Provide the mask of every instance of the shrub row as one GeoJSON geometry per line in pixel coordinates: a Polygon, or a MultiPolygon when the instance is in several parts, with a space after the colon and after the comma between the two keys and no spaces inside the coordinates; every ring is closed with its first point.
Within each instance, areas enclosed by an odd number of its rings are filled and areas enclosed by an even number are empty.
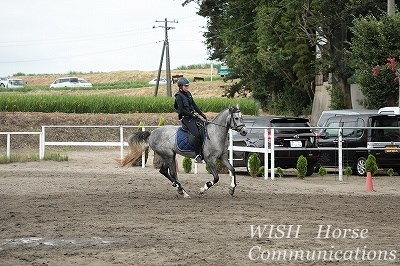
{"type": "MultiPolygon", "coordinates": [[[[173,107],[174,97],[146,97],[99,95],[37,95],[15,94],[3,94],[0,98],[0,111],[15,112],[52,112],[75,113],[166,113],[175,112],[173,107]]],[[[195,100],[197,104],[204,112],[220,112],[229,106],[239,104],[243,114],[258,115],[259,105],[255,101],[247,99],[239,99],[217,98],[213,99],[199,98],[195,100]]]]}

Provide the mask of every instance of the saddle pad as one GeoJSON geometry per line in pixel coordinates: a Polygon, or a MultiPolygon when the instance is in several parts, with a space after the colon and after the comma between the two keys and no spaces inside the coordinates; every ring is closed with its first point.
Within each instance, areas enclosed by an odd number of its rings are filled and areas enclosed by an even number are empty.
{"type": "Polygon", "coordinates": [[[193,147],[189,142],[188,137],[188,133],[181,128],[179,128],[176,135],[176,145],[178,149],[179,150],[183,152],[188,152],[193,151],[193,147]]]}

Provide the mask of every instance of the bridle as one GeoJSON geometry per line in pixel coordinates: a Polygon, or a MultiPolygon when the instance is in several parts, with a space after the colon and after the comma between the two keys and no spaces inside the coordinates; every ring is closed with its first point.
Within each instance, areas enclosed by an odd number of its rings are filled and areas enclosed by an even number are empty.
{"type": "Polygon", "coordinates": [[[238,132],[242,130],[245,125],[243,124],[239,126],[238,127],[236,119],[233,116],[233,114],[238,113],[240,114],[241,113],[239,109],[235,107],[231,107],[230,109],[229,107],[230,116],[230,120],[229,124],[231,124],[227,127],[234,129],[232,130],[238,131],[238,132]],[[233,123],[233,127],[232,125],[233,123]]]}
{"type": "Polygon", "coordinates": [[[236,131],[241,131],[245,125],[244,124],[239,126],[238,126],[236,121],[234,117],[233,118],[233,114],[238,113],[240,113],[240,110],[236,107],[230,107],[229,110],[230,116],[229,125],[223,125],[209,121],[207,121],[207,123],[215,125],[226,128],[230,128],[236,131]],[[233,127],[232,125],[233,123],[233,127]]]}

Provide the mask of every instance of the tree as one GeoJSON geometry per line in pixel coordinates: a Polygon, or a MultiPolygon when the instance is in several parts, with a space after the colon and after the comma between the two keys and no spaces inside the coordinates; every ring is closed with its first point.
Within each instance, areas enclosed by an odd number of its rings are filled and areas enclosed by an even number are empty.
{"type": "Polygon", "coordinates": [[[345,106],[351,108],[350,86],[348,79],[352,76],[354,71],[347,63],[345,59],[345,53],[349,48],[349,43],[351,35],[348,29],[352,24],[353,18],[369,14],[376,15],[386,11],[386,5],[383,1],[361,0],[305,0],[299,1],[285,0],[255,1],[239,0],[187,0],[182,3],[196,2],[199,6],[199,15],[207,18],[207,28],[204,34],[205,40],[211,59],[222,61],[235,71],[235,75],[230,78],[240,80],[233,85],[226,94],[232,97],[238,92],[245,90],[251,91],[253,96],[260,101],[264,109],[278,107],[295,115],[299,115],[304,107],[311,104],[313,96],[312,82],[316,72],[325,74],[332,73],[335,81],[334,88],[341,88],[345,106]],[[314,51],[317,46],[321,52],[321,57],[316,60],[314,51]]]}
{"type": "Polygon", "coordinates": [[[345,53],[349,48],[349,44],[352,36],[348,30],[352,23],[353,18],[364,16],[370,14],[375,15],[379,15],[386,11],[386,2],[380,1],[350,0],[305,0],[303,7],[303,16],[300,23],[303,30],[303,37],[307,39],[311,45],[316,45],[321,52],[321,57],[316,61],[319,71],[325,75],[331,73],[333,77],[333,88],[339,87],[342,91],[344,106],[352,109],[349,79],[353,74],[353,70],[347,63],[345,59],[345,53]]]}
{"type": "Polygon", "coordinates": [[[264,109],[278,107],[275,111],[279,113],[283,109],[291,114],[300,115],[306,105],[310,105],[313,97],[313,89],[311,85],[314,75],[312,48],[308,47],[306,42],[297,38],[298,31],[293,30],[297,25],[295,13],[299,14],[297,5],[291,1],[273,1],[266,5],[264,1],[221,0],[217,1],[203,1],[200,5],[199,14],[208,18],[207,32],[204,34],[207,46],[210,52],[210,59],[222,61],[235,71],[236,75],[229,78],[233,79],[240,78],[239,82],[234,83],[227,92],[227,96],[232,97],[240,91],[251,91],[254,98],[260,101],[264,109]]]}
{"type": "Polygon", "coordinates": [[[399,68],[398,63],[398,59],[400,55],[400,14],[396,12],[393,16],[384,15],[378,18],[372,16],[356,19],[351,30],[354,36],[351,43],[351,50],[348,56],[349,61],[351,65],[356,71],[356,82],[360,84],[363,92],[366,97],[367,108],[377,109],[383,106],[394,106],[398,97],[392,97],[398,94],[398,78],[396,74],[396,69],[399,68]]]}
{"type": "Polygon", "coordinates": [[[258,40],[258,48],[257,57],[265,72],[270,73],[269,77],[274,77],[275,83],[270,89],[272,102],[276,107],[270,105],[269,109],[275,109],[275,113],[279,113],[279,108],[287,111],[291,114],[298,115],[302,114],[303,108],[312,102],[314,94],[314,88],[311,84],[314,79],[315,75],[313,47],[309,46],[306,40],[298,37],[301,32],[298,24],[301,14],[302,2],[295,1],[279,0],[266,3],[261,0],[257,8],[256,25],[258,40]]]}

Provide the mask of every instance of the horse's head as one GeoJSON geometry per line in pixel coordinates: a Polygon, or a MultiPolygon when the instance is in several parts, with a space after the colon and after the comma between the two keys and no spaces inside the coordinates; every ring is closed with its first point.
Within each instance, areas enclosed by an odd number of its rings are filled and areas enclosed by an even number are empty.
{"type": "Polygon", "coordinates": [[[247,133],[247,129],[244,122],[242,114],[239,108],[239,105],[235,106],[233,106],[229,108],[229,112],[230,114],[229,116],[228,127],[240,133],[240,135],[245,136],[247,133]]]}

